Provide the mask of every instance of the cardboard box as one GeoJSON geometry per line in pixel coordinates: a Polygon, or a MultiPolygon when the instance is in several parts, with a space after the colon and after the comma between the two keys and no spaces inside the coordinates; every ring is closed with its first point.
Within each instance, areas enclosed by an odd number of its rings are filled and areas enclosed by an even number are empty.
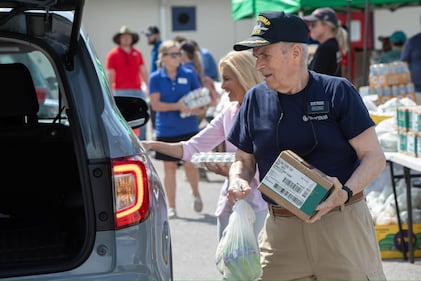
{"type": "Polygon", "coordinates": [[[283,207],[287,209],[301,219],[306,220],[312,216],[315,212],[315,208],[329,195],[329,192],[333,185],[326,177],[326,175],[306,162],[301,158],[290,150],[282,151],[258,187],[261,192],[283,207]]]}
{"type": "MultiPolygon", "coordinates": [[[[390,259],[403,258],[403,246],[401,238],[399,232],[399,226],[396,224],[392,225],[375,225],[376,236],[379,244],[382,259],[390,259]]],[[[421,257],[421,224],[413,224],[413,240],[415,244],[414,247],[414,257],[421,257]]],[[[407,224],[403,224],[402,227],[404,235],[404,239],[408,244],[408,228],[407,224]]],[[[407,248],[407,257],[410,256],[407,248]]]]}

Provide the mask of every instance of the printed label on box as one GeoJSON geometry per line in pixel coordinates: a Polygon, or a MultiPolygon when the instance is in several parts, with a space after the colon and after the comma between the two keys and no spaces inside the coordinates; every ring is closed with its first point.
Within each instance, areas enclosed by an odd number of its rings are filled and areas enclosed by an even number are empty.
{"type": "Polygon", "coordinates": [[[307,163],[297,155],[290,151],[283,151],[273,164],[270,169],[261,182],[258,188],[261,192],[283,207],[302,219],[305,220],[314,215],[316,207],[328,196],[332,183],[326,180],[325,175],[321,172],[307,163]]]}
{"type": "Polygon", "coordinates": [[[265,177],[262,182],[262,183],[276,192],[280,195],[286,198],[296,207],[300,209],[305,201],[317,186],[317,183],[312,180],[297,170],[291,165],[282,159],[278,158],[273,165],[272,168],[265,177]]]}

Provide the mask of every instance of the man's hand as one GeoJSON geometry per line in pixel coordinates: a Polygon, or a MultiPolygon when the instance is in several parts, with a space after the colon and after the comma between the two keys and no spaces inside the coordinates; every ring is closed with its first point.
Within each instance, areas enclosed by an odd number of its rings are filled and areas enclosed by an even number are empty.
{"type": "Polygon", "coordinates": [[[329,196],[321,203],[317,206],[316,210],[317,212],[306,222],[312,223],[316,222],[322,218],[322,216],[326,214],[334,208],[335,208],[344,204],[347,199],[347,193],[342,189],[342,185],[336,177],[328,177],[328,180],[332,182],[333,183],[333,187],[331,191],[329,196]]]}
{"type": "Polygon", "coordinates": [[[243,199],[251,192],[251,188],[248,182],[245,180],[239,178],[234,181],[235,182],[230,182],[227,194],[228,201],[233,205],[234,205],[236,201],[243,199]]]}
{"type": "Polygon", "coordinates": [[[181,113],[187,115],[185,116],[190,116],[192,114],[192,110],[186,105],[182,97],[177,103],[177,107],[181,113]]]}

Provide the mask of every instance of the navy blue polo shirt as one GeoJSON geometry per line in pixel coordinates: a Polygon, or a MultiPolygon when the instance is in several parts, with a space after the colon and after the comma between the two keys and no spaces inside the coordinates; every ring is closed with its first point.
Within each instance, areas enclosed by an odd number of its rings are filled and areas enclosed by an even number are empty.
{"type": "Polygon", "coordinates": [[[288,149],[294,151],[310,164],[328,175],[337,177],[344,184],[359,164],[356,153],[347,140],[355,137],[370,127],[375,125],[370,116],[358,92],[348,80],[310,71],[310,80],[306,87],[301,91],[293,95],[279,94],[275,91],[268,88],[266,83],[262,83],[249,90],[246,95],[236,120],[228,136],[227,140],[245,152],[254,154],[258,167],[261,181],[282,150],[288,149]]]}
{"type": "MultiPolygon", "coordinates": [[[[160,92],[160,101],[167,103],[175,103],[179,101],[179,99],[186,95],[191,91],[201,87],[199,79],[196,73],[189,69],[180,65],[177,70],[177,74],[175,80],[172,80],[166,73],[165,68],[161,68],[157,71],[151,74],[149,82],[149,92],[153,93],[160,92]]],[[[179,111],[157,111],[155,119],[155,128],[157,137],[171,137],[180,136],[197,132],[199,131],[199,121],[197,116],[193,115],[189,117],[182,118],[179,111]]]]}

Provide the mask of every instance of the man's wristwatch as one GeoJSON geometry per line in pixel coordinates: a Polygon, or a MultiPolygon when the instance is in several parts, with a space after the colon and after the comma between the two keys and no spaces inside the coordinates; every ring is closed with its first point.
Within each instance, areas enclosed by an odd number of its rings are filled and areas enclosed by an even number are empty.
{"type": "Polygon", "coordinates": [[[353,192],[348,186],[344,185],[343,184],[342,189],[346,191],[348,195],[348,197],[344,204],[348,203],[352,197],[353,196],[353,192]]]}

